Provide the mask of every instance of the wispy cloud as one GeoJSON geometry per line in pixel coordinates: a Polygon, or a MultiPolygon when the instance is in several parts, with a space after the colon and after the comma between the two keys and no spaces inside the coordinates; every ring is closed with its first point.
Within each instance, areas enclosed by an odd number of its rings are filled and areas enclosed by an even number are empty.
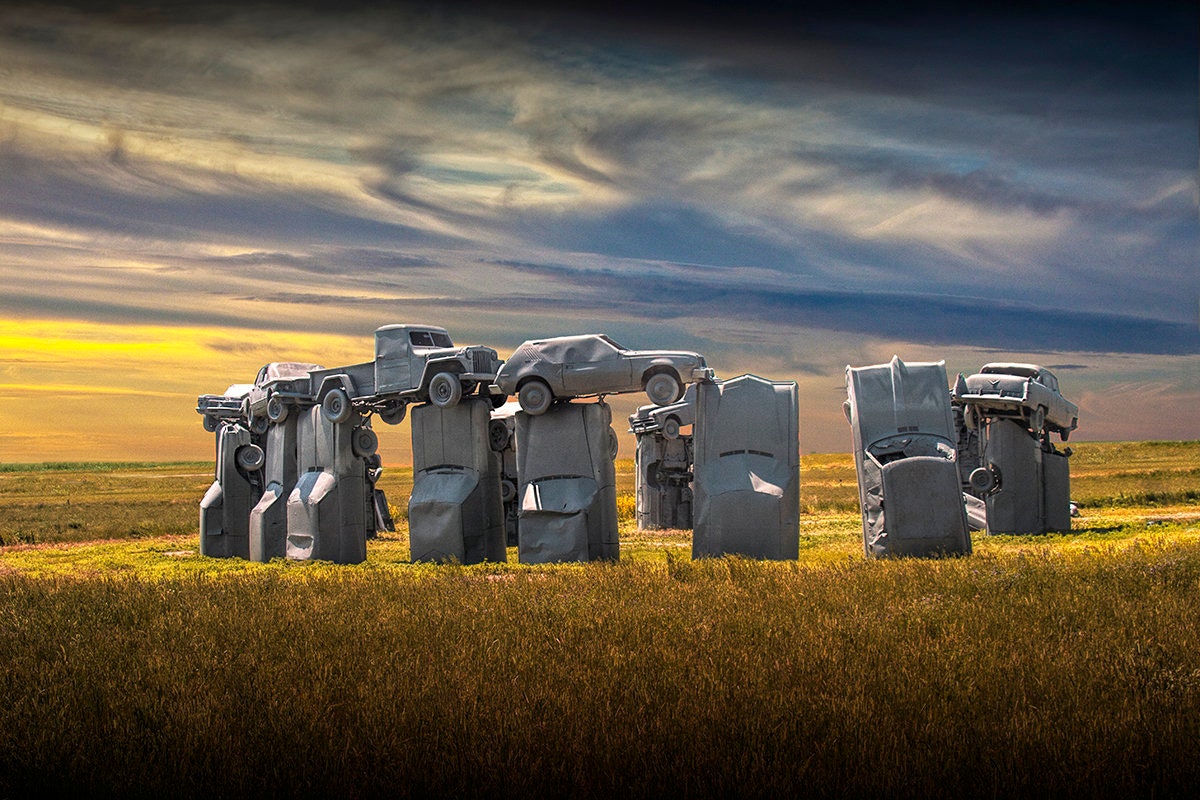
{"type": "Polygon", "coordinates": [[[1146,353],[1186,356],[1197,352],[1196,81],[1192,11],[1154,15],[996,12],[990,16],[923,17],[897,12],[795,14],[765,2],[728,15],[714,5],[686,25],[647,12],[583,15],[420,8],[223,6],[87,13],[65,7],[0,7],[0,280],[0,316],[362,335],[400,317],[441,321],[504,346],[563,321],[563,308],[575,310],[572,322],[704,338],[696,319],[783,352],[796,337],[815,335],[822,354],[787,358],[797,375],[835,374],[838,361],[865,339],[1043,352],[1146,353]]]}

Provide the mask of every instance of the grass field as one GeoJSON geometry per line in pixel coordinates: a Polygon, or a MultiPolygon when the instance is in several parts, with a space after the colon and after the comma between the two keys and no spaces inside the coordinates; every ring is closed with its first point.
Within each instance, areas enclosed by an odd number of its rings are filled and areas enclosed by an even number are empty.
{"type": "MultiPolygon", "coordinates": [[[[620,464],[622,559],[614,565],[409,565],[405,526],[368,543],[369,561],[359,566],[204,559],[197,552],[198,502],[211,480],[210,464],[3,466],[0,474],[0,797],[69,793],[105,796],[652,796],[763,795],[960,797],[981,795],[1188,796],[1200,775],[1194,755],[1200,724],[1200,443],[1078,444],[1072,462],[1073,495],[1084,508],[1070,533],[1038,537],[975,537],[975,555],[961,559],[874,562],[863,559],[852,460],[843,454],[803,459],[801,549],[799,561],[690,560],[690,532],[633,530],[631,464],[620,464]]],[[[381,483],[399,512],[406,498],[411,472],[390,468],[381,483]]]]}

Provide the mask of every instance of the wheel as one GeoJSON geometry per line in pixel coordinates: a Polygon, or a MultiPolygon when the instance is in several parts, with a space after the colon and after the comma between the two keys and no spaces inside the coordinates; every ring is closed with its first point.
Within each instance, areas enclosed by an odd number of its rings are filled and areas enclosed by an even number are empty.
{"type": "Polygon", "coordinates": [[[218,421],[214,416],[206,414],[203,418],[203,426],[205,431],[210,432],[215,432],[218,427],[218,421]]]}
{"type": "Polygon", "coordinates": [[[655,405],[663,406],[675,402],[682,394],[683,389],[679,380],[674,374],[662,372],[650,376],[645,383],[645,390],[648,397],[655,405]]]}
{"type": "Polygon", "coordinates": [[[1045,422],[1046,408],[1042,406],[1038,406],[1036,410],[1031,414],[1030,423],[1032,431],[1036,434],[1040,434],[1044,428],[1045,422]]]}
{"type": "Polygon", "coordinates": [[[540,379],[532,379],[521,386],[518,392],[518,400],[522,410],[531,415],[539,415],[545,413],[553,402],[554,397],[548,385],[540,379]]]}
{"type": "Polygon", "coordinates": [[[367,457],[373,455],[376,451],[378,447],[378,437],[372,429],[368,428],[356,428],[353,433],[351,443],[354,454],[359,457],[367,457]]]}
{"type": "Polygon", "coordinates": [[[510,433],[507,425],[502,419],[496,419],[489,422],[489,445],[493,451],[500,452],[507,448],[510,437],[510,433]]]}
{"type": "Polygon", "coordinates": [[[327,393],[322,402],[322,415],[330,422],[336,424],[347,422],[353,416],[353,409],[348,395],[342,388],[336,388],[327,393]]]}
{"type": "Polygon", "coordinates": [[[517,489],[515,485],[511,480],[503,479],[500,484],[500,489],[501,499],[503,503],[508,503],[515,499],[517,494],[517,489]]]}
{"type": "Polygon", "coordinates": [[[680,423],[677,417],[671,416],[662,423],[662,433],[665,438],[673,440],[678,438],[680,434],[680,423]]]}
{"type": "Polygon", "coordinates": [[[255,472],[262,469],[265,463],[265,453],[259,446],[252,444],[241,446],[235,453],[235,460],[239,468],[247,472],[255,472]]]}
{"type": "Polygon", "coordinates": [[[252,433],[259,435],[265,434],[269,428],[270,422],[266,417],[252,417],[249,421],[249,427],[252,433]]]}
{"type": "Polygon", "coordinates": [[[609,456],[610,459],[615,459],[619,451],[619,442],[616,432],[611,428],[607,428],[607,437],[609,456]]]}
{"type": "Polygon", "coordinates": [[[405,419],[407,404],[401,402],[394,406],[390,406],[379,412],[380,419],[387,424],[392,425],[400,424],[405,419]]]}
{"type": "Polygon", "coordinates": [[[979,467],[972,471],[968,479],[969,485],[974,492],[981,494],[986,494],[996,488],[997,482],[995,473],[987,467],[979,467]]]}
{"type": "Polygon", "coordinates": [[[435,375],[431,381],[428,390],[430,402],[437,407],[442,409],[451,408],[458,404],[463,394],[463,387],[455,373],[443,372],[435,375]]]}
{"type": "Polygon", "coordinates": [[[266,415],[268,420],[275,423],[281,423],[285,421],[289,414],[289,407],[277,396],[273,395],[268,399],[266,407],[266,415]]]}

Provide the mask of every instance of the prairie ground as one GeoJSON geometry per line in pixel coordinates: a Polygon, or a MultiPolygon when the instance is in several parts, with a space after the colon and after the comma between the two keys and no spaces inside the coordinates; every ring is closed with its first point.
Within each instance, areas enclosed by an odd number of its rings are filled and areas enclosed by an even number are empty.
{"type": "Polygon", "coordinates": [[[529,567],[513,563],[470,566],[409,565],[403,510],[412,472],[389,468],[382,482],[397,513],[398,531],[370,541],[364,565],[216,560],[197,555],[198,502],[211,480],[211,464],[7,465],[0,474],[0,797],[62,792],[120,796],[429,796],[887,795],[892,796],[1034,795],[1111,796],[1188,794],[1200,775],[1194,753],[1200,722],[1200,442],[1077,444],[1072,461],[1073,495],[1083,508],[1070,533],[1033,537],[975,537],[975,554],[960,559],[867,561],[862,555],[853,463],[848,455],[813,455],[802,460],[801,552],[796,562],[769,563],[733,558],[691,561],[689,531],[636,532],[632,522],[632,464],[618,464],[623,551],[620,563],[529,567]]]}

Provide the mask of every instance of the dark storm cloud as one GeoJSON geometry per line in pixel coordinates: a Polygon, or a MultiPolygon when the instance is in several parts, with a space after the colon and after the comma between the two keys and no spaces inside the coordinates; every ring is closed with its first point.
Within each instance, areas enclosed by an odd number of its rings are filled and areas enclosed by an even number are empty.
{"type": "MultiPolygon", "coordinates": [[[[394,302],[396,273],[415,273],[405,290],[455,302],[453,279],[481,251],[496,261],[548,260],[573,268],[606,264],[628,285],[685,264],[720,305],[692,296],[687,280],[664,287],[647,313],[682,316],[698,306],[713,314],[778,320],[797,310],[831,330],[931,337],[990,307],[1024,309],[982,329],[1006,342],[1029,344],[1039,314],[1093,326],[1089,332],[1057,331],[1060,340],[1098,349],[1192,345],[1169,328],[1195,318],[1195,100],[1193,10],[1162,15],[992,6],[981,13],[939,6],[818,6],[799,13],[787,3],[760,2],[735,9],[703,2],[684,21],[655,8],[607,6],[561,11],[548,5],[378,9],[362,4],[309,4],[296,10],[256,5],[113,5],[111,14],[1,14],[0,135],[0,217],[21,229],[0,246],[24,259],[61,249],[53,236],[102,237],[107,258],[157,259],[155,280],[178,268],[211,269],[224,280],[237,268],[272,287],[231,285],[235,297],[303,298],[327,290],[364,302],[394,302]],[[928,329],[909,322],[900,297],[981,297],[977,307],[933,303],[928,329]],[[1118,323],[1134,311],[1169,327],[1157,345],[1150,329],[1118,323]],[[775,312],[762,285],[794,300],[775,312]],[[891,311],[861,313],[854,292],[891,311]],[[772,272],[748,290],[742,269],[772,272]]],[[[617,290],[588,300],[599,313],[622,314],[631,300],[617,290]]],[[[501,286],[492,291],[499,309],[527,308],[531,301],[501,286]]],[[[549,305],[573,298],[572,286],[538,286],[549,305]]],[[[479,303],[470,277],[457,301],[479,303]]]]}
{"type": "Polygon", "coordinates": [[[628,312],[668,320],[682,315],[721,318],[728,308],[736,308],[738,319],[787,324],[853,334],[865,333],[905,341],[985,347],[1002,340],[1008,349],[1036,352],[1072,351],[1105,353],[1200,354],[1200,332],[1195,325],[1172,323],[1126,315],[1056,311],[977,298],[871,292],[795,291],[777,287],[733,286],[730,281],[717,284],[642,275],[632,279],[627,275],[566,269],[550,265],[509,265],[524,272],[594,290],[594,295],[622,304],[628,312]],[[669,296],[671,303],[658,302],[669,296]]]}

